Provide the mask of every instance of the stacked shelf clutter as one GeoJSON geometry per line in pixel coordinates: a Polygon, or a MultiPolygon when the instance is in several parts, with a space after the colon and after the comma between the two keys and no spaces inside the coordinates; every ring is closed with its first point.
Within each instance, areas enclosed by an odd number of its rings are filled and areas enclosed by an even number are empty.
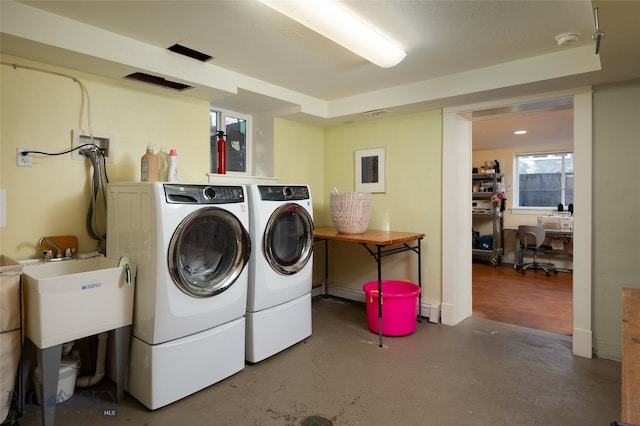
{"type": "Polygon", "coordinates": [[[501,262],[504,251],[503,207],[504,203],[499,187],[502,179],[502,174],[493,173],[489,174],[472,174],[472,223],[474,231],[472,253],[473,259],[489,261],[494,267],[501,262]]]}

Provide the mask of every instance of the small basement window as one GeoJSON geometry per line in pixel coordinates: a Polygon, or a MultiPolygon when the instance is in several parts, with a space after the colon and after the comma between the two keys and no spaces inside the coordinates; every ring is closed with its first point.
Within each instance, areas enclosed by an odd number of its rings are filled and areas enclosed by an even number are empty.
{"type": "Polygon", "coordinates": [[[246,115],[222,110],[210,109],[210,173],[217,173],[218,167],[217,132],[221,130],[225,133],[226,149],[226,171],[230,174],[239,174],[246,175],[250,174],[251,170],[251,117],[246,115]]]}

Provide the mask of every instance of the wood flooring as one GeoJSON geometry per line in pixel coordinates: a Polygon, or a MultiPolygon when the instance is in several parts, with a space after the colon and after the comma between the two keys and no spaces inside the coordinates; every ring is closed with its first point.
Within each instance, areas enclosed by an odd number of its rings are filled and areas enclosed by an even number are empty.
{"type": "Polygon", "coordinates": [[[572,335],[572,319],[573,315],[572,290],[573,274],[564,272],[547,277],[544,271],[527,271],[526,275],[522,275],[520,271],[514,270],[512,264],[501,264],[494,268],[490,264],[474,262],[472,268],[473,316],[489,319],[506,323],[568,335],[572,335]]]}

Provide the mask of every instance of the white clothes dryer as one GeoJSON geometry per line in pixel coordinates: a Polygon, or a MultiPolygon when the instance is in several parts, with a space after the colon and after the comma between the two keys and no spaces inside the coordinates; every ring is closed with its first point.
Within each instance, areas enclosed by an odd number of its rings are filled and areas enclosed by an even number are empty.
{"type": "Polygon", "coordinates": [[[303,340],[312,334],[311,315],[312,263],[314,242],[313,229],[313,214],[311,194],[308,185],[250,185],[248,189],[250,206],[250,230],[254,251],[249,262],[249,285],[247,305],[246,360],[252,363],[258,362],[279,352],[303,340]]]}
{"type": "Polygon", "coordinates": [[[113,257],[128,256],[138,267],[127,384],[124,388],[149,409],[157,409],[213,384],[243,369],[245,364],[245,319],[248,279],[248,264],[251,248],[246,186],[167,183],[150,183],[112,183],[108,185],[107,206],[107,255],[113,257]]]}

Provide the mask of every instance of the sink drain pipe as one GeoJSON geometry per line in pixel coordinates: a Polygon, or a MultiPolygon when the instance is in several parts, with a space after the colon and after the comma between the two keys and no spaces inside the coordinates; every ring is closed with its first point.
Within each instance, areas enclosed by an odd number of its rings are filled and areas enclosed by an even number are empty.
{"type": "Polygon", "coordinates": [[[95,372],[93,375],[83,376],[77,378],[76,385],[79,387],[88,387],[100,382],[105,375],[105,371],[106,355],[108,332],[105,332],[98,334],[98,340],[96,364],[95,372]]]}

